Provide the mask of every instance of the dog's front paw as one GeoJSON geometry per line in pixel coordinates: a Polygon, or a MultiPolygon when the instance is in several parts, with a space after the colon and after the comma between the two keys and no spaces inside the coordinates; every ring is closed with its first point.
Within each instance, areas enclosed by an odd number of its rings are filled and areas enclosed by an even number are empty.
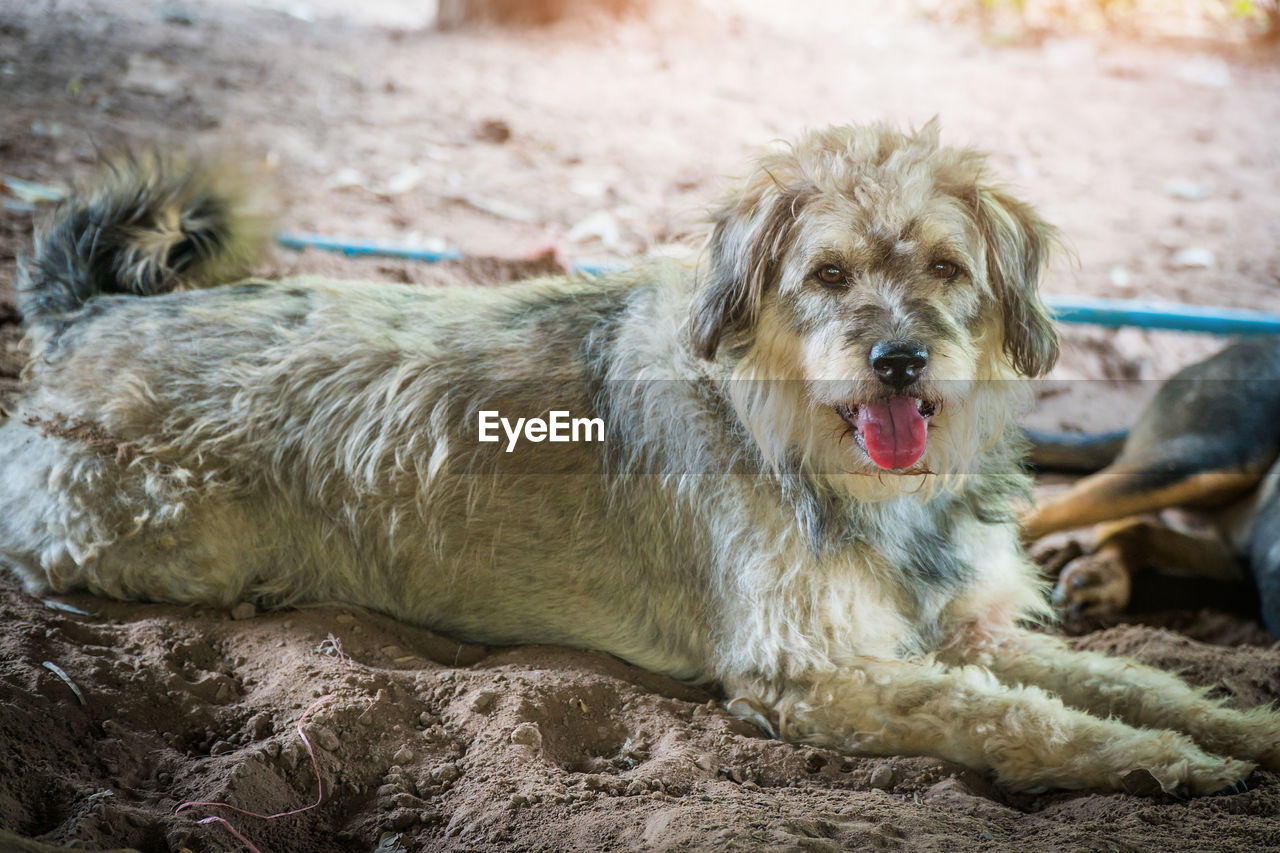
{"type": "Polygon", "coordinates": [[[1113,767],[1108,780],[1115,789],[1144,794],[1156,794],[1156,787],[1167,794],[1199,796],[1221,792],[1243,790],[1245,781],[1258,766],[1253,762],[1208,752],[1186,735],[1169,730],[1159,731],[1132,729],[1136,736],[1128,742],[1112,737],[1104,755],[1121,763],[1113,767]]]}
{"type": "Polygon", "coordinates": [[[1266,707],[1238,710],[1218,706],[1204,710],[1194,716],[1194,725],[1185,726],[1200,746],[1209,752],[1232,756],[1255,763],[1269,770],[1280,770],[1280,713],[1266,707]]]}
{"type": "Polygon", "coordinates": [[[1256,763],[1227,758],[1193,767],[1183,784],[1190,793],[1197,795],[1203,795],[1227,792],[1239,792],[1247,789],[1246,781],[1257,767],[1256,763]]]}
{"type": "Polygon", "coordinates": [[[1251,761],[1241,761],[1204,752],[1188,743],[1187,748],[1178,756],[1169,756],[1170,760],[1152,766],[1140,767],[1121,776],[1120,788],[1131,793],[1156,793],[1152,792],[1137,792],[1134,787],[1149,774],[1166,794],[1191,795],[1198,797],[1208,794],[1235,792],[1248,789],[1244,782],[1258,766],[1251,761]]]}
{"type": "Polygon", "coordinates": [[[1255,748],[1251,750],[1247,748],[1236,751],[1243,757],[1257,761],[1260,765],[1269,770],[1280,770],[1280,714],[1269,708],[1257,708],[1242,713],[1245,722],[1243,739],[1246,744],[1255,748]]]}
{"type": "Polygon", "coordinates": [[[1129,570],[1119,555],[1109,550],[1082,556],[1071,562],[1061,573],[1053,594],[1053,603],[1065,617],[1074,618],[1084,614],[1108,614],[1122,612],[1130,600],[1132,583],[1129,570]]]}

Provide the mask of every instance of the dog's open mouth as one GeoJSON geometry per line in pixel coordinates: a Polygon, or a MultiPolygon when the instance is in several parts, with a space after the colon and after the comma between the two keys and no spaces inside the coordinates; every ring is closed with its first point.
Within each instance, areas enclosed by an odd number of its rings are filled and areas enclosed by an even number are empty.
{"type": "Polygon", "coordinates": [[[924,453],[927,440],[928,420],[937,410],[936,402],[910,397],[901,396],[852,404],[836,404],[835,410],[854,432],[856,441],[876,466],[886,470],[910,469],[918,463],[924,453]]]}

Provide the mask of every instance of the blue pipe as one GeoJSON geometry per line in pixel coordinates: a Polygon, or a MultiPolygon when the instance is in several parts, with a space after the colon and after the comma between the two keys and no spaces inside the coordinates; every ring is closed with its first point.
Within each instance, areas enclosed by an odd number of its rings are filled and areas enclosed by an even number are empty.
{"type": "Polygon", "coordinates": [[[372,242],[357,241],[315,234],[282,232],[277,235],[277,242],[284,247],[296,250],[311,248],[340,253],[350,256],[375,256],[399,258],[430,263],[461,260],[464,256],[456,250],[432,250],[372,242]]]}
{"type": "MultiPolygon", "coordinates": [[[[1135,300],[1121,300],[1079,297],[1046,296],[1045,300],[1058,322],[1097,325],[1110,327],[1133,326],[1142,328],[1230,335],[1280,334],[1280,315],[1252,310],[1135,300]]],[[[374,242],[357,241],[306,233],[280,233],[276,238],[282,246],[297,250],[312,248],[343,253],[349,256],[384,256],[432,263],[463,259],[462,253],[455,250],[436,251],[374,242]]],[[[577,264],[570,271],[587,275],[600,275],[620,267],[608,264],[577,264]]]]}
{"type": "Polygon", "coordinates": [[[1280,315],[1252,310],[1135,300],[1120,300],[1079,297],[1046,296],[1045,300],[1058,321],[1068,323],[1084,323],[1115,327],[1122,326],[1230,335],[1280,334],[1280,315]]]}

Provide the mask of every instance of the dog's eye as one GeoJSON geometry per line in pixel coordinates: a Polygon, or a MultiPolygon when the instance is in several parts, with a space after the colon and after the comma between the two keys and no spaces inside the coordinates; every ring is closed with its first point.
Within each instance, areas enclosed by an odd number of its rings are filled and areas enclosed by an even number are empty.
{"type": "Polygon", "coordinates": [[[831,286],[842,285],[846,283],[848,277],[844,270],[835,265],[827,264],[817,268],[814,273],[818,280],[824,284],[831,286]]]}
{"type": "Polygon", "coordinates": [[[929,270],[932,275],[938,278],[946,280],[952,280],[960,274],[961,269],[957,264],[943,260],[939,260],[932,263],[929,270]]]}

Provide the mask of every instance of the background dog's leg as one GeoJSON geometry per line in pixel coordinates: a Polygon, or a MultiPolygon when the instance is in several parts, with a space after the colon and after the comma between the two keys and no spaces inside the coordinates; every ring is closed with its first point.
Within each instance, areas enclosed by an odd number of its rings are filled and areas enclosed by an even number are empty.
{"type": "Polygon", "coordinates": [[[1207,751],[1257,761],[1270,768],[1280,767],[1280,715],[1264,707],[1243,711],[1227,708],[1224,701],[1207,697],[1207,690],[1191,687],[1173,674],[1129,660],[1092,652],[1072,650],[1061,638],[1029,632],[1017,632],[1001,638],[975,643],[950,660],[955,663],[980,664],[1009,685],[1034,685],[1059,696],[1066,704],[1100,715],[1115,715],[1132,725],[1185,732],[1207,751]]]}
{"type": "Polygon", "coordinates": [[[1024,541],[1031,542],[1051,533],[1179,506],[1210,506],[1221,505],[1240,498],[1261,481],[1265,469],[1203,470],[1197,465],[1188,464],[1185,471],[1168,471],[1174,463],[1157,454],[1121,461],[1109,468],[1080,480],[1064,493],[1052,497],[1034,507],[1024,518],[1024,541]],[[1150,482],[1156,474],[1165,482],[1154,488],[1150,482]]]}
{"type": "Polygon", "coordinates": [[[1138,729],[1114,719],[1104,719],[1066,706],[1061,700],[1035,687],[1008,686],[977,667],[949,667],[930,662],[867,660],[839,672],[790,681],[778,692],[760,684],[728,684],[730,697],[746,700],[731,703],[730,710],[750,718],[753,708],[772,708],[771,722],[784,739],[821,744],[864,754],[932,754],[995,773],[1001,783],[1020,790],[1041,790],[1054,787],[1123,789],[1126,774],[1139,769],[1147,770],[1166,791],[1184,790],[1202,794],[1229,788],[1246,778],[1255,765],[1208,754],[1186,737],[1175,732],[1138,729]]]}
{"type": "Polygon", "coordinates": [[[1026,539],[1030,542],[1049,533],[1178,506],[1204,508],[1236,501],[1259,483],[1280,452],[1280,436],[1274,428],[1280,413],[1280,396],[1275,392],[1280,375],[1280,350],[1271,339],[1260,338],[1228,348],[1212,358],[1185,368],[1164,384],[1139,417],[1115,462],[1034,508],[1025,518],[1026,539]]]}

